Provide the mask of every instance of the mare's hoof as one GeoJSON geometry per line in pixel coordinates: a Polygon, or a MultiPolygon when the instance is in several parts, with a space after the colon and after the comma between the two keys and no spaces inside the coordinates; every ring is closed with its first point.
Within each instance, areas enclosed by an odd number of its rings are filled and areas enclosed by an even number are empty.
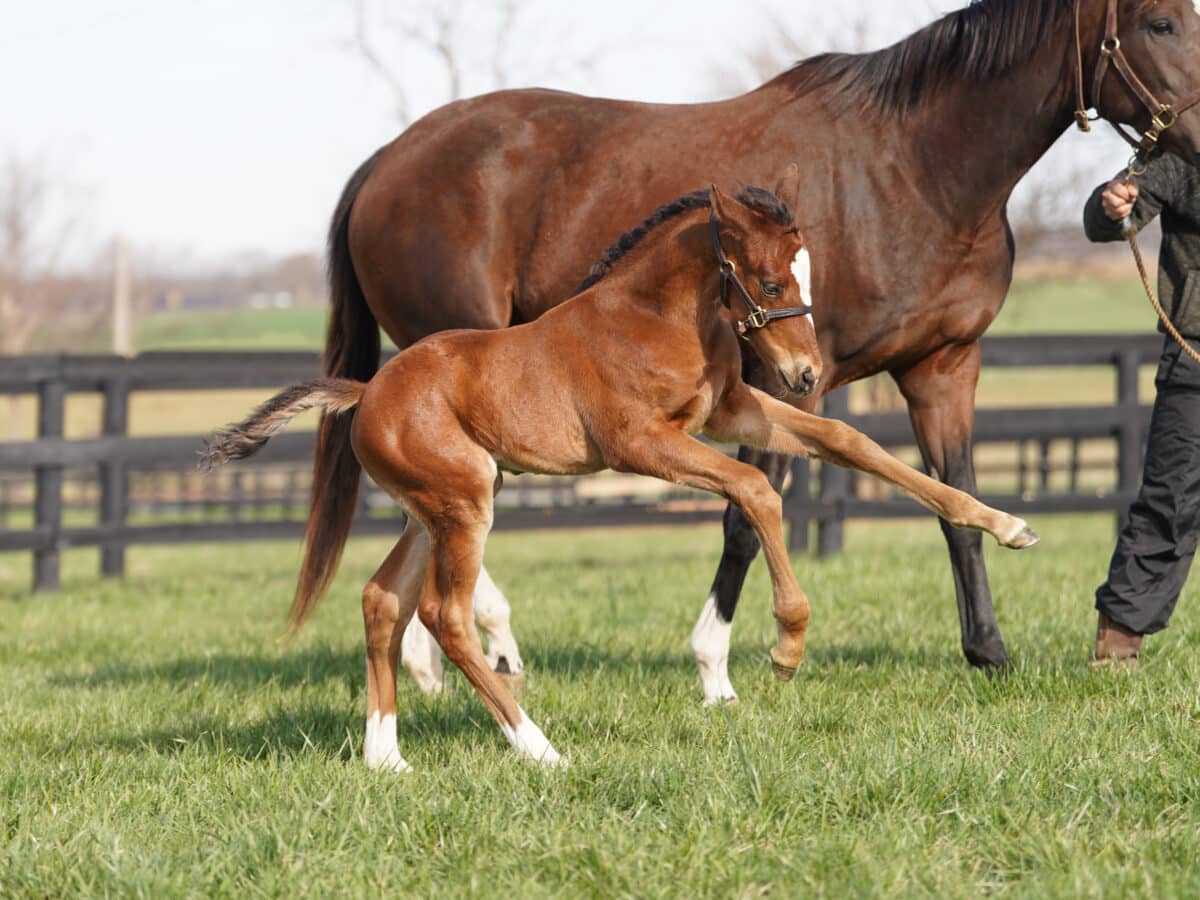
{"type": "Polygon", "coordinates": [[[1005,647],[999,637],[981,644],[963,647],[964,655],[971,666],[983,670],[988,676],[999,675],[1007,675],[1013,668],[1005,647]]]}

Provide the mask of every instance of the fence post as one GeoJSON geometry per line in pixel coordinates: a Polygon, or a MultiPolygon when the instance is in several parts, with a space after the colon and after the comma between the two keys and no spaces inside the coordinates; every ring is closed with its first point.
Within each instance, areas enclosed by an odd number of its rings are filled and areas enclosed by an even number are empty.
{"type": "MultiPolygon", "coordinates": [[[[50,538],[49,546],[33,551],[33,591],[54,591],[60,587],[60,566],[59,535],[62,524],[62,507],[63,467],[59,465],[40,465],[35,468],[35,529],[48,531],[50,538]]],[[[38,438],[63,438],[66,385],[61,379],[38,383],[38,438]]]]}
{"type": "MultiPolygon", "coordinates": [[[[821,557],[836,555],[842,551],[844,544],[845,501],[850,497],[851,474],[847,469],[823,462],[820,473],[820,492],[822,512],[818,527],[817,554],[821,557]]],[[[842,388],[825,396],[822,415],[847,421],[850,417],[848,389],[842,388]]]]}
{"type": "Polygon", "coordinates": [[[811,464],[809,459],[804,457],[794,457],[791,467],[791,484],[783,503],[784,519],[789,523],[788,549],[793,552],[807,552],[809,548],[810,519],[807,508],[811,501],[811,464]]]}
{"type": "MultiPolygon", "coordinates": [[[[99,468],[100,490],[100,524],[108,528],[119,528],[125,526],[128,508],[128,475],[124,463],[118,460],[101,463],[99,468]]],[[[126,436],[128,432],[129,383],[124,379],[113,379],[104,384],[102,432],[105,436],[126,436]]],[[[122,577],[125,573],[126,546],[122,543],[106,543],[101,548],[101,575],[122,577]]]]}
{"type": "MultiPolygon", "coordinates": [[[[1130,497],[1136,492],[1140,479],[1142,440],[1139,405],[1139,357],[1135,352],[1125,351],[1119,355],[1117,362],[1117,403],[1120,410],[1121,425],[1118,434],[1118,489],[1123,498],[1130,497]]],[[[1125,526],[1128,516],[1128,505],[1123,502],[1117,520],[1118,531],[1125,526]]]]}

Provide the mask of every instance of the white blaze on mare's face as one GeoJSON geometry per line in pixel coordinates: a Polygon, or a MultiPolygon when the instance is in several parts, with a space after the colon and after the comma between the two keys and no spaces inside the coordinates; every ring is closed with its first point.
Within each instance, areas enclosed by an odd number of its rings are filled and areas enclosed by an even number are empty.
{"type": "MultiPolygon", "coordinates": [[[[812,270],[811,263],[811,258],[807,248],[802,247],[796,255],[791,265],[791,271],[800,289],[801,299],[805,305],[812,306],[811,274],[812,270]]],[[[808,317],[811,325],[812,319],[810,313],[808,317]]],[[[1194,1],[1200,4],[1200,0],[1194,1]]]]}

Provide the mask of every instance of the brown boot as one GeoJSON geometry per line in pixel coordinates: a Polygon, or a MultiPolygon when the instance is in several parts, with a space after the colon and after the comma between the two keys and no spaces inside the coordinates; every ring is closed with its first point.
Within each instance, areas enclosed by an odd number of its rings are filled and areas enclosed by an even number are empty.
{"type": "Polygon", "coordinates": [[[1095,649],[1092,664],[1093,668],[1105,668],[1136,669],[1143,637],[1132,632],[1100,613],[1099,615],[1095,649]]]}

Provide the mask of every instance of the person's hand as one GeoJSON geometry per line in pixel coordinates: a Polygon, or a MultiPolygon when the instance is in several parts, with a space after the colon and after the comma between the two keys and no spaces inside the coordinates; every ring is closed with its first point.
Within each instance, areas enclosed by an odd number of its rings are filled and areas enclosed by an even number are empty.
{"type": "Polygon", "coordinates": [[[1102,193],[1102,206],[1105,213],[1110,219],[1120,222],[1132,214],[1139,192],[1135,183],[1118,180],[1110,181],[1102,193]]]}

